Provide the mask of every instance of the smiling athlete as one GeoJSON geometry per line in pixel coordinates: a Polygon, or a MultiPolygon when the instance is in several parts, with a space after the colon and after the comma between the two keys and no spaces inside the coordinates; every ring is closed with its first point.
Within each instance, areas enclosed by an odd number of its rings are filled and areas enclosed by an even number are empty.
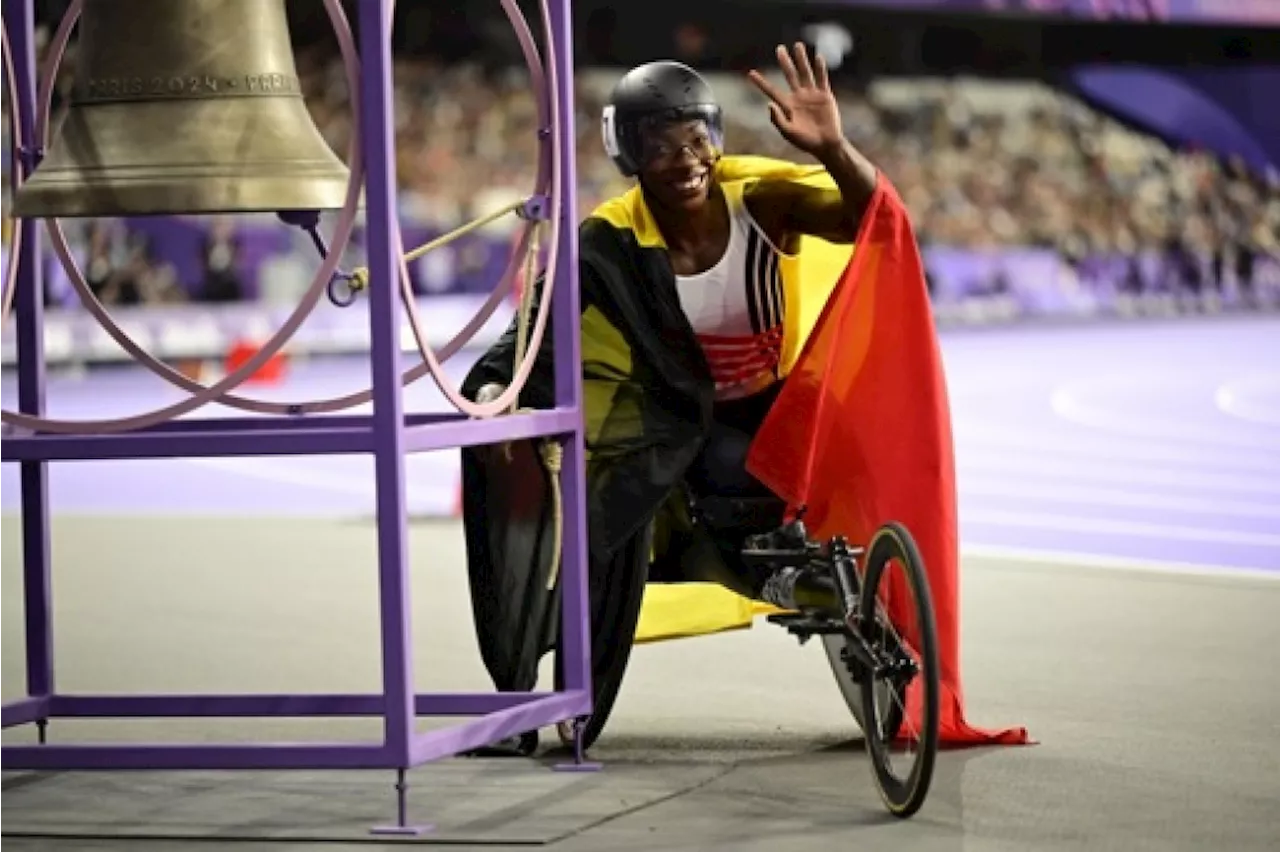
{"type": "MultiPolygon", "coordinates": [[[[587,746],[598,736],[622,681],[648,581],[712,581],[746,598],[786,606],[803,590],[782,589],[768,576],[751,576],[739,559],[745,535],[778,528],[787,506],[746,470],[748,448],[782,388],[804,340],[794,321],[784,269],[806,235],[843,246],[852,243],[877,185],[877,169],[846,140],[823,59],[811,63],[803,45],[776,48],[785,91],[753,71],[748,77],[767,99],[771,121],[785,139],[819,165],[723,155],[723,114],[708,83],[690,67],[667,60],[633,68],[617,83],[602,116],[603,146],[624,176],[637,178],[637,186],[593,211],[579,228],[584,408],[586,418],[589,563],[595,709],[584,734],[587,746]]],[[[514,456],[481,447],[463,450],[464,509],[473,603],[482,654],[498,689],[524,691],[536,686],[538,659],[555,644],[555,592],[545,589],[549,513],[546,489],[529,485],[543,476],[532,452],[514,456]]],[[[475,399],[492,399],[509,383],[518,334],[515,323],[470,372],[463,390],[475,399]]],[[[540,409],[555,405],[550,332],[519,404],[540,409]]],[[[532,731],[514,749],[527,754],[537,743],[532,731]]]]}

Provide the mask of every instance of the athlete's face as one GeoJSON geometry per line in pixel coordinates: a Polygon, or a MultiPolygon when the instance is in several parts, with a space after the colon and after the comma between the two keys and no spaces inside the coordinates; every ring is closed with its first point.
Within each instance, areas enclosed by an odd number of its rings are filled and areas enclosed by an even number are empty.
{"type": "Polygon", "coordinates": [[[647,191],[666,207],[693,210],[705,203],[709,194],[713,169],[718,153],[714,139],[705,121],[692,120],[657,126],[645,134],[642,153],[644,164],[640,173],[640,178],[647,191]]]}

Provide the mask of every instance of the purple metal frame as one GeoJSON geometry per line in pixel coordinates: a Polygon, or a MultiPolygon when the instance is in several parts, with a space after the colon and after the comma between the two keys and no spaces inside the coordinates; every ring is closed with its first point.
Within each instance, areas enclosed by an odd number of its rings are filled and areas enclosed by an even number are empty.
{"type": "MultiPolygon", "coordinates": [[[[553,306],[556,359],[556,409],[478,421],[459,416],[403,413],[399,361],[400,306],[396,287],[370,287],[372,415],[174,421],[126,434],[79,435],[15,434],[3,440],[2,461],[20,463],[28,697],[3,706],[3,728],[36,722],[40,744],[3,746],[5,770],[396,768],[400,823],[388,830],[406,832],[404,771],[413,766],[459,753],[512,735],[591,713],[589,626],[587,599],[584,468],[579,359],[577,253],[570,0],[548,0],[556,91],[560,104],[560,168],[561,228],[553,306]],[[47,462],[57,460],[313,454],[370,452],[375,458],[383,693],[379,695],[183,695],[105,696],[57,694],[54,679],[47,462]],[[471,694],[417,694],[413,686],[403,454],[546,435],[563,439],[563,595],[565,688],[558,692],[471,694]],[[384,718],[383,743],[189,744],[49,744],[46,737],[49,720],[59,718],[126,717],[376,716],[384,718]],[[449,728],[416,734],[415,716],[478,716],[449,728]]],[[[389,0],[362,0],[358,5],[370,279],[396,282],[401,248],[394,239],[395,194],[389,0]]],[[[45,399],[39,221],[22,219],[16,302],[19,363],[19,408],[24,413],[43,415],[45,399]]],[[[33,41],[33,0],[9,0],[2,9],[13,55],[18,96],[13,119],[33,129],[36,86],[33,41]]],[[[16,152],[29,175],[39,155],[16,152]]]]}

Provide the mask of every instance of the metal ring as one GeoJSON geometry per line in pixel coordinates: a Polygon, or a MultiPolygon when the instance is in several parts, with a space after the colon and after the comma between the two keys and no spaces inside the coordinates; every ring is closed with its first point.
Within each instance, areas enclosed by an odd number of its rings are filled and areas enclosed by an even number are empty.
{"type": "MultiPolygon", "coordinates": [[[[168,366],[145,351],[111,318],[109,313],[88,287],[74,259],[62,261],[84,306],[99,322],[107,333],[142,366],[164,380],[190,393],[202,393],[207,387],[168,366]]],[[[506,270],[484,303],[468,323],[439,352],[438,361],[442,363],[462,349],[491,317],[510,293],[531,239],[533,222],[529,222],[512,248],[506,270]]],[[[337,397],[303,402],[273,402],[224,392],[216,401],[229,407],[257,413],[293,416],[341,411],[371,401],[373,394],[371,387],[337,397]]],[[[527,22],[517,6],[509,0],[501,1],[515,31],[527,64],[535,93],[547,94],[546,79],[541,56],[527,22]]],[[[546,196],[552,154],[546,136],[539,134],[541,150],[533,197],[546,196]]],[[[75,21],[70,12],[78,13],[82,0],[75,1],[51,43],[51,50],[64,49],[75,21]]],[[[401,386],[407,386],[431,372],[425,360],[401,374],[401,386]]],[[[547,128],[547,97],[537,97],[538,127],[547,128]]],[[[354,107],[358,97],[358,80],[348,67],[348,85],[354,107]]],[[[52,89],[41,88],[42,101],[48,105],[52,89]]],[[[357,138],[353,136],[352,156],[358,156],[357,138]]],[[[333,286],[332,276],[326,287],[333,286]]],[[[58,248],[56,234],[53,248],[58,248]]],[[[47,107],[43,114],[47,122],[47,107]]]]}
{"type": "MultiPolygon", "coordinates": [[[[8,82],[9,100],[11,106],[11,122],[12,176],[11,180],[12,192],[16,193],[25,180],[24,168],[25,144],[23,125],[26,112],[17,108],[19,99],[15,71],[15,64],[6,26],[0,24],[4,67],[8,82]]],[[[23,240],[23,228],[16,220],[3,285],[3,302],[0,322],[7,323],[12,309],[17,285],[16,279],[23,240]]]]}
{"type": "MultiPolygon", "coordinates": [[[[65,434],[101,434],[145,428],[173,418],[217,400],[249,378],[281,350],[313,310],[336,268],[340,252],[335,250],[322,263],[305,297],[278,332],[240,367],[213,385],[202,386],[187,399],[172,405],[134,416],[101,420],[72,421],[43,418],[19,412],[1,411],[2,422],[36,431],[65,434]]],[[[41,83],[35,135],[43,141],[47,135],[53,83],[73,26],[78,18],[83,4],[82,0],[73,0],[57,31],[46,61],[46,73],[41,83]]],[[[346,203],[338,224],[336,245],[345,247],[354,228],[363,176],[363,161],[359,136],[358,132],[352,136],[352,158],[346,203]]],[[[339,0],[324,0],[334,25],[345,58],[353,59],[347,68],[350,82],[358,88],[358,61],[353,38],[339,0]]],[[[81,296],[92,294],[71,255],[58,220],[51,218],[46,222],[54,248],[81,296]]],[[[111,319],[95,296],[85,304],[110,334],[112,328],[131,344],[132,355],[142,351],[111,319]]],[[[352,102],[358,115],[358,95],[353,92],[352,102]]]]}

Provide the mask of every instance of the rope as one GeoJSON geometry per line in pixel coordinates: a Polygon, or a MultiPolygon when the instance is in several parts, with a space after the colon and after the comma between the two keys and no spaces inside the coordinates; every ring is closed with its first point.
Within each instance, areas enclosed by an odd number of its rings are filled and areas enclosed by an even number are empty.
{"type": "MultiPolygon", "coordinates": [[[[456,229],[418,247],[405,254],[405,262],[411,262],[420,258],[434,250],[444,246],[513,212],[520,210],[526,202],[522,200],[510,204],[494,212],[465,224],[456,229]]],[[[369,271],[367,267],[358,267],[351,272],[348,288],[354,292],[364,291],[367,287],[369,280],[369,271]]]]}
{"type": "MultiPolygon", "coordinates": [[[[563,447],[558,441],[544,438],[539,444],[539,455],[549,475],[553,502],[553,553],[545,590],[553,591],[558,581],[562,555],[563,517],[563,500],[560,477],[563,464],[563,447]]],[[[522,362],[527,346],[528,328],[532,312],[535,276],[543,222],[537,222],[534,227],[524,270],[523,287],[520,300],[514,361],[517,365],[522,362]]],[[[513,414],[529,410],[519,408],[517,401],[513,401],[509,412],[513,414]]],[[[511,460],[511,444],[505,446],[507,461],[511,460]]]]}
{"type": "MultiPolygon", "coordinates": [[[[553,506],[553,539],[552,558],[545,589],[553,591],[558,581],[562,558],[563,534],[563,497],[560,476],[563,466],[563,446],[556,440],[545,438],[538,445],[539,456],[549,475],[553,506]]],[[[533,308],[534,282],[537,270],[537,263],[544,222],[538,221],[532,228],[529,245],[525,260],[523,284],[516,326],[516,340],[513,361],[515,365],[521,364],[525,356],[528,342],[528,332],[533,308]]],[[[503,442],[503,453],[508,464],[513,459],[511,442],[503,442]]],[[[517,399],[512,402],[509,414],[523,413],[533,410],[520,407],[517,399]]]]}
{"type": "Polygon", "coordinates": [[[540,456],[550,475],[553,504],[553,554],[546,586],[546,591],[553,591],[558,581],[562,554],[563,514],[563,500],[559,475],[563,464],[563,448],[559,442],[547,439],[540,444],[540,456]]]}
{"type": "MultiPolygon", "coordinates": [[[[525,264],[517,328],[516,350],[514,356],[514,365],[518,366],[523,360],[527,346],[528,328],[533,303],[534,281],[541,237],[542,221],[534,224],[525,264]]],[[[517,412],[518,401],[512,400],[511,413],[517,412]]]]}
{"type": "MultiPolygon", "coordinates": [[[[561,482],[559,476],[564,465],[564,447],[556,440],[544,438],[538,446],[538,452],[552,480],[552,561],[547,579],[547,591],[553,591],[559,581],[564,531],[564,496],[561,492],[561,482]]],[[[534,225],[534,231],[525,264],[525,287],[520,294],[520,320],[516,325],[516,363],[524,362],[530,318],[534,309],[534,277],[538,272],[538,251],[540,244],[542,222],[534,225]]],[[[511,413],[517,413],[517,403],[511,402],[511,413]]],[[[507,444],[508,459],[512,447],[507,444]]]]}

